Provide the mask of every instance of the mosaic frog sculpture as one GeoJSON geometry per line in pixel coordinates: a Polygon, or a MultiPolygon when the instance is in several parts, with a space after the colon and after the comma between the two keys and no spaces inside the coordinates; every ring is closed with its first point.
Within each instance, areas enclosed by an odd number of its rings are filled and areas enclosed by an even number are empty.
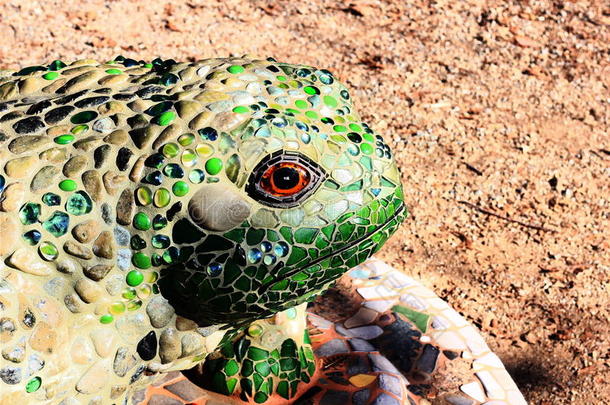
{"type": "Polygon", "coordinates": [[[296,398],[318,372],[307,331],[303,306],[349,269],[363,262],[379,249],[406,216],[399,174],[387,144],[358,117],[347,89],[326,70],[249,58],[212,59],[186,63],[158,59],[148,63],[120,57],[106,63],[85,60],[0,72],[0,347],[0,404],[123,404],[136,387],[149,383],[153,375],[203,364],[204,386],[212,391],[255,403],[296,398]],[[286,320],[264,321],[279,312],[286,320]]]}

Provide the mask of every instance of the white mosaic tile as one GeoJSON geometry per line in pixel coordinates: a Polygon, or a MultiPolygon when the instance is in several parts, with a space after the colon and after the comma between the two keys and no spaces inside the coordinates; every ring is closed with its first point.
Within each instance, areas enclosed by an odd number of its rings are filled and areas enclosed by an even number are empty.
{"type": "Polygon", "coordinates": [[[397,296],[397,292],[390,289],[383,285],[379,285],[375,286],[359,288],[358,287],[357,292],[366,300],[380,298],[389,298],[397,296]]]}
{"type": "Polygon", "coordinates": [[[482,402],[486,400],[485,394],[482,388],[478,382],[473,382],[460,386],[460,390],[472,398],[480,402],[482,402]]]}
{"type": "Polygon", "coordinates": [[[373,301],[366,301],[364,304],[365,307],[372,309],[380,313],[386,312],[388,310],[396,303],[396,300],[377,300],[373,301]]]}
{"type": "Polygon", "coordinates": [[[500,385],[496,381],[490,372],[486,371],[481,371],[474,374],[478,377],[483,385],[487,394],[490,399],[504,399],[505,395],[504,391],[500,385]]]}

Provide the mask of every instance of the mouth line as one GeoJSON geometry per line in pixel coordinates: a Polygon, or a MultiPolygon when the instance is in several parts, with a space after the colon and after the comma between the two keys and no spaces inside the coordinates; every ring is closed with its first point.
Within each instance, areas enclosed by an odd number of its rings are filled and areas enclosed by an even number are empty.
{"type": "Polygon", "coordinates": [[[405,205],[403,202],[392,216],[386,220],[383,224],[373,231],[358,238],[351,243],[340,248],[340,249],[311,261],[306,267],[296,269],[292,272],[286,274],[279,278],[275,278],[267,283],[258,288],[258,292],[262,294],[268,290],[271,285],[288,278],[301,271],[316,265],[321,262],[331,257],[339,255],[345,251],[371,237],[385,228],[388,224],[405,210],[405,205]]]}

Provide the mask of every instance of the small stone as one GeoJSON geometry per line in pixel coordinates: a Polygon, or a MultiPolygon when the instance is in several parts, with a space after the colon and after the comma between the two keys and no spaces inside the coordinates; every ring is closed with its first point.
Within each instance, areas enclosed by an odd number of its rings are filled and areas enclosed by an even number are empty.
{"type": "Polygon", "coordinates": [[[63,247],[65,252],[71,255],[85,260],[93,259],[93,254],[89,248],[85,246],[80,245],[75,242],[71,241],[66,241],[63,247]]]}
{"type": "Polygon", "coordinates": [[[110,259],[114,258],[114,251],[113,238],[112,233],[108,231],[103,231],[98,237],[95,241],[92,247],[93,252],[96,256],[101,258],[110,259]]]}
{"type": "Polygon", "coordinates": [[[76,292],[83,301],[87,303],[91,303],[96,301],[102,296],[103,292],[100,286],[96,283],[88,279],[80,278],[76,283],[74,288],[76,292]]]}
{"type": "Polygon", "coordinates": [[[103,183],[106,190],[112,197],[117,194],[121,187],[123,185],[127,182],[128,178],[124,175],[109,171],[103,175],[103,183]]]}
{"type": "Polygon", "coordinates": [[[12,385],[18,384],[21,380],[22,373],[21,372],[21,368],[10,366],[0,369],[0,378],[3,382],[7,384],[12,385]]]}
{"type": "Polygon", "coordinates": [[[8,176],[12,178],[18,179],[23,178],[32,173],[39,160],[37,156],[23,156],[25,157],[16,158],[11,160],[6,163],[5,167],[5,171],[8,176]]]}
{"type": "Polygon", "coordinates": [[[114,350],[115,345],[118,341],[116,333],[110,329],[106,328],[96,328],[90,333],[90,337],[95,349],[97,353],[101,358],[105,358],[115,351],[114,350]]]}
{"type": "Polygon", "coordinates": [[[141,358],[146,361],[152,360],[156,356],[157,352],[157,339],[155,331],[151,331],[137,343],[137,351],[141,358]]]}
{"type": "Polygon", "coordinates": [[[47,263],[38,259],[37,255],[32,255],[30,249],[24,248],[20,248],[11,255],[7,263],[10,266],[18,269],[26,273],[39,276],[46,276],[52,274],[53,268],[47,263]]]}
{"type": "Polygon", "coordinates": [[[114,131],[104,138],[104,141],[114,145],[120,146],[125,144],[129,138],[129,137],[128,133],[124,130],[120,129],[122,130],[116,130],[114,131]]]}
{"type": "Polygon", "coordinates": [[[159,295],[151,299],[146,308],[147,315],[148,315],[150,320],[153,327],[158,328],[163,328],[168,324],[175,312],[173,308],[164,297],[159,295]]]}
{"type": "Polygon", "coordinates": [[[106,277],[106,276],[113,267],[109,265],[105,265],[100,264],[84,269],[83,272],[87,277],[95,281],[99,281],[106,277]]]}
{"type": "Polygon", "coordinates": [[[175,360],[180,356],[181,352],[181,343],[176,329],[170,328],[166,328],[161,334],[159,340],[159,355],[161,359],[162,364],[166,364],[171,362],[175,360]]]}
{"type": "Polygon", "coordinates": [[[126,188],[121,194],[117,203],[116,209],[117,215],[117,222],[122,225],[130,225],[133,217],[133,213],[135,209],[135,203],[134,194],[132,190],[126,188]]]}
{"type": "Polygon", "coordinates": [[[51,186],[54,182],[55,177],[60,174],[60,170],[55,166],[46,166],[41,169],[37,173],[32,180],[30,187],[31,191],[36,193],[45,189],[51,186]]]}
{"type": "Polygon", "coordinates": [[[92,220],[88,220],[75,226],[72,231],[72,234],[76,240],[82,243],[87,243],[93,240],[94,237],[99,234],[100,229],[100,225],[98,221],[92,220]]]}
{"type": "Polygon", "coordinates": [[[244,200],[242,196],[220,185],[211,184],[203,187],[193,195],[188,206],[188,211],[191,218],[196,224],[205,229],[219,231],[224,231],[232,229],[242,223],[244,219],[250,215],[250,205],[244,200]]]}
{"type": "Polygon", "coordinates": [[[11,141],[8,147],[9,151],[13,153],[18,155],[35,150],[42,146],[46,145],[50,143],[50,139],[45,136],[21,136],[11,141]]]}
{"type": "Polygon", "coordinates": [[[116,352],[113,364],[113,370],[116,375],[120,377],[124,377],[130,369],[134,367],[136,363],[136,357],[130,353],[128,347],[120,347],[116,352]]]}
{"type": "Polygon", "coordinates": [[[43,129],[46,125],[44,123],[39,117],[35,116],[33,117],[29,117],[21,120],[12,125],[16,133],[21,134],[35,133],[43,129]]]}
{"type": "Polygon", "coordinates": [[[38,322],[30,337],[29,342],[29,346],[34,350],[47,353],[52,353],[56,347],[57,339],[57,332],[50,325],[45,322],[38,322]]]}
{"type": "Polygon", "coordinates": [[[0,256],[8,255],[14,251],[18,244],[19,236],[19,229],[16,220],[7,214],[0,213],[0,228],[2,231],[2,243],[0,243],[0,256]]]}
{"type": "Polygon", "coordinates": [[[2,350],[2,357],[6,360],[10,361],[14,363],[21,363],[25,358],[25,340],[23,337],[17,344],[9,347],[4,347],[2,350]]]}
{"type": "Polygon", "coordinates": [[[106,117],[99,119],[93,124],[92,128],[94,131],[106,134],[110,133],[115,127],[114,121],[109,117],[106,117]]]}
{"type": "Polygon", "coordinates": [[[25,196],[25,186],[21,183],[13,183],[6,187],[2,194],[2,198],[0,198],[0,210],[7,212],[11,212],[15,211],[21,207],[23,203],[25,196]]]}
{"type": "Polygon", "coordinates": [[[53,125],[61,121],[67,117],[75,108],[72,106],[62,106],[55,109],[48,111],[45,115],[44,119],[47,124],[53,125]]]}
{"type": "Polygon", "coordinates": [[[94,163],[95,169],[98,169],[102,168],[110,156],[111,149],[110,145],[104,144],[95,149],[94,154],[93,154],[95,165],[94,163]]]}
{"type": "Polygon", "coordinates": [[[205,352],[205,342],[204,338],[200,335],[194,332],[187,332],[183,334],[181,340],[182,352],[181,357],[186,357],[194,355],[198,355],[205,352]]]}
{"type": "Polygon", "coordinates": [[[175,323],[177,330],[181,331],[185,331],[192,330],[196,329],[198,325],[193,321],[189,319],[179,316],[177,316],[175,322],[175,323]]]}
{"type": "Polygon", "coordinates": [[[96,170],[88,170],[83,173],[82,178],[84,187],[87,192],[93,200],[98,202],[102,200],[103,196],[102,179],[98,171],[96,170]]]}
{"type": "Polygon", "coordinates": [[[89,368],[77,383],[75,387],[77,391],[83,394],[93,394],[102,390],[107,383],[109,378],[110,366],[108,360],[101,360],[89,368]]]}
{"type": "Polygon", "coordinates": [[[116,160],[116,164],[117,168],[121,171],[125,171],[129,166],[129,162],[134,153],[131,149],[125,147],[121,147],[123,148],[120,148],[117,154],[116,160]]]}
{"type": "Polygon", "coordinates": [[[60,164],[66,161],[69,157],[68,151],[64,148],[54,147],[40,153],[39,158],[43,161],[50,163],[56,164],[60,164]]]}
{"type": "Polygon", "coordinates": [[[65,164],[62,171],[65,176],[69,178],[75,177],[85,169],[88,164],[88,160],[87,156],[83,155],[78,155],[69,159],[65,164]]]}

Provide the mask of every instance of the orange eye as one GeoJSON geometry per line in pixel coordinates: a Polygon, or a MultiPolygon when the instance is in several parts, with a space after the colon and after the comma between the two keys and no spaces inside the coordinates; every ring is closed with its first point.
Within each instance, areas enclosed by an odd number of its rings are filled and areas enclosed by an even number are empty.
{"type": "Polygon", "coordinates": [[[268,168],[263,174],[260,180],[260,186],[263,190],[272,195],[278,197],[285,197],[294,195],[300,192],[310,184],[310,176],[308,171],[305,167],[293,162],[280,162],[268,168]]]}

